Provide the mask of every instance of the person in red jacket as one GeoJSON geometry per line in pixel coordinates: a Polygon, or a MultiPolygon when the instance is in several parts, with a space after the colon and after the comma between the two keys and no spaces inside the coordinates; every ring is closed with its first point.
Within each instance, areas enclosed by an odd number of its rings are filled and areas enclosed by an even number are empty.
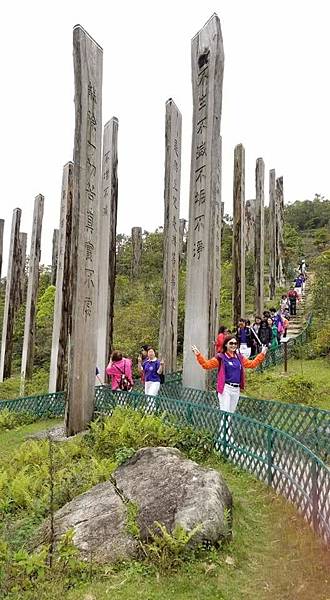
{"type": "Polygon", "coordinates": [[[228,336],[228,329],[227,327],[222,325],[222,326],[219,327],[218,334],[215,344],[216,353],[221,352],[223,347],[223,342],[226,336],[227,334],[228,336]]]}
{"type": "Polygon", "coordinates": [[[217,388],[220,409],[227,412],[235,412],[238,402],[241,390],[244,390],[245,384],[245,368],[255,368],[263,362],[267,351],[267,347],[263,346],[262,351],[252,360],[250,360],[238,352],[237,347],[238,343],[235,336],[229,335],[224,340],[223,347],[223,351],[212,358],[208,360],[200,353],[196,346],[191,346],[198,362],[203,369],[218,369],[217,388]]]}

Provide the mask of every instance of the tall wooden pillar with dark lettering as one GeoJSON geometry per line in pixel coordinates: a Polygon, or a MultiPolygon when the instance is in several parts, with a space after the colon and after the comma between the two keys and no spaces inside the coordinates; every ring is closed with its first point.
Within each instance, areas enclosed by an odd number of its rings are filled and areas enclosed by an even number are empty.
{"type": "Polygon", "coordinates": [[[245,151],[243,145],[240,144],[235,147],[234,156],[234,174],[233,197],[233,244],[232,248],[233,266],[232,304],[233,306],[233,324],[236,326],[240,317],[244,318],[245,314],[245,151]]]}
{"type": "Polygon", "coordinates": [[[2,269],[3,251],[3,242],[4,224],[4,219],[0,219],[0,278],[1,280],[2,269]]]}
{"type": "Polygon", "coordinates": [[[70,344],[69,351],[67,397],[65,421],[67,435],[73,435],[85,429],[92,418],[94,409],[95,372],[97,355],[97,328],[98,262],[97,248],[101,183],[102,89],[102,72],[103,50],[79,24],[73,29],[73,46],[75,89],[75,111],[74,172],[72,218],[71,273],[70,281],[72,304],[72,317],[69,330],[70,344]]]}
{"type": "Polygon", "coordinates": [[[142,253],[142,227],[133,227],[131,231],[132,253],[131,275],[133,279],[137,278],[140,274],[142,253]]]}
{"type": "Polygon", "coordinates": [[[99,249],[100,260],[99,265],[99,288],[97,325],[98,329],[97,364],[102,380],[106,381],[105,369],[110,359],[113,341],[113,329],[114,301],[116,270],[116,242],[117,220],[118,190],[118,119],[114,117],[104,125],[103,142],[102,187],[100,222],[99,249]]]}
{"type": "Polygon", "coordinates": [[[246,201],[245,206],[245,252],[250,255],[254,256],[255,231],[255,206],[256,200],[252,199],[246,201]]]}
{"type": "Polygon", "coordinates": [[[263,158],[258,158],[256,162],[255,179],[256,192],[255,211],[255,237],[254,242],[255,276],[255,306],[256,314],[261,316],[264,309],[264,239],[265,235],[264,228],[264,182],[265,168],[263,158]]]}
{"type": "Polygon", "coordinates": [[[20,393],[24,396],[25,380],[32,377],[34,353],[36,313],[38,288],[39,284],[39,266],[41,254],[41,236],[44,207],[44,196],[40,194],[35,199],[33,217],[33,221],[29,262],[28,284],[26,306],[22,356],[21,373],[21,384],[20,393]]]}
{"type": "Polygon", "coordinates": [[[13,344],[13,332],[15,315],[17,303],[16,301],[18,292],[20,268],[21,261],[20,254],[20,243],[19,234],[21,215],[21,209],[15,208],[13,212],[11,231],[8,266],[6,280],[5,302],[3,319],[3,323],[1,343],[0,372],[0,382],[11,376],[11,364],[13,344]]]}
{"type": "MultiPolygon", "coordinates": [[[[73,163],[69,162],[64,165],[63,169],[61,195],[60,219],[58,253],[55,297],[50,368],[49,387],[49,392],[63,391],[66,387],[67,379],[68,341],[69,324],[71,319],[70,275],[72,230],[72,211],[73,189],[73,163]]],[[[94,218],[92,214],[89,216],[94,218]]]]}
{"type": "Polygon", "coordinates": [[[20,269],[18,290],[17,297],[17,311],[25,301],[27,284],[26,263],[27,236],[27,233],[22,232],[21,231],[19,236],[20,240],[20,269]]]}
{"type": "Polygon", "coordinates": [[[268,224],[269,244],[269,299],[271,300],[275,298],[276,282],[276,212],[276,199],[275,176],[275,171],[273,168],[269,173],[269,220],[268,224]]]}
{"type": "Polygon", "coordinates": [[[192,61],[193,111],[193,124],[190,193],[187,264],[186,301],[184,345],[183,383],[186,386],[205,390],[208,380],[206,373],[197,363],[191,349],[192,344],[196,344],[204,355],[208,355],[214,351],[213,342],[216,334],[218,315],[220,264],[218,249],[220,245],[220,196],[221,156],[220,131],[224,56],[220,20],[215,13],[193,39],[191,51],[192,61]]]}
{"type": "Polygon", "coordinates": [[[164,359],[166,371],[172,372],[176,370],[177,350],[178,295],[179,253],[179,221],[180,199],[181,163],[181,139],[182,119],[181,114],[173,100],[169,99],[166,103],[165,134],[165,175],[164,198],[164,238],[163,247],[164,251],[163,274],[163,298],[159,337],[159,348],[160,356],[164,359]]]}
{"type": "Polygon", "coordinates": [[[51,285],[56,285],[57,263],[58,265],[58,255],[59,235],[59,231],[58,229],[54,229],[53,233],[52,244],[52,262],[51,281],[51,285]]]}
{"type": "Polygon", "coordinates": [[[285,286],[284,264],[284,231],[283,233],[284,225],[284,206],[283,183],[283,177],[276,178],[276,281],[277,285],[282,287],[285,286]]]}

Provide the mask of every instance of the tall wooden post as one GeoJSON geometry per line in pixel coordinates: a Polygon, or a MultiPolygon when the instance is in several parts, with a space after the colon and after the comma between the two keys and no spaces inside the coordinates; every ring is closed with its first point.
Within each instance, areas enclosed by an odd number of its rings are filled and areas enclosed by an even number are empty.
{"type": "Polygon", "coordinates": [[[24,395],[25,380],[32,377],[34,353],[35,331],[35,326],[38,288],[39,284],[39,267],[41,252],[41,235],[44,205],[44,197],[40,193],[35,199],[34,207],[30,254],[29,261],[29,270],[24,332],[21,371],[21,395],[24,395]]]}
{"type": "Polygon", "coordinates": [[[68,338],[69,326],[69,322],[71,318],[71,307],[70,288],[69,284],[70,278],[71,245],[72,241],[72,211],[73,189],[73,162],[68,162],[63,169],[61,196],[60,221],[57,270],[53,325],[51,358],[50,365],[49,392],[61,391],[65,389],[67,380],[68,338]]]}
{"type": "Polygon", "coordinates": [[[2,269],[3,251],[3,242],[4,224],[4,219],[0,219],[0,278],[1,280],[2,269]]]}
{"type": "Polygon", "coordinates": [[[51,285],[56,285],[56,279],[58,260],[58,255],[59,235],[59,231],[58,229],[54,229],[53,233],[52,246],[52,264],[51,281],[51,285]]]}
{"type": "Polygon", "coordinates": [[[138,277],[140,272],[141,265],[142,251],[142,227],[133,227],[131,231],[132,251],[132,259],[131,274],[133,279],[138,277]]]}
{"type": "Polygon", "coordinates": [[[255,230],[255,210],[256,200],[252,199],[246,201],[245,206],[245,252],[254,255],[255,230]]]}
{"type": "Polygon", "coordinates": [[[192,40],[191,54],[192,62],[193,118],[188,243],[184,351],[183,382],[185,386],[204,390],[207,384],[207,374],[197,363],[191,349],[192,344],[196,344],[204,355],[209,355],[214,349],[213,343],[216,335],[218,312],[220,269],[219,254],[217,250],[220,240],[220,200],[221,154],[220,133],[224,56],[220,20],[215,13],[192,40]]]}
{"type": "Polygon", "coordinates": [[[255,306],[256,314],[261,316],[264,309],[264,228],[264,182],[265,168],[263,158],[258,158],[256,162],[255,179],[256,193],[255,216],[255,236],[254,247],[255,269],[255,306]]]}
{"type": "Polygon", "coordinates": [[[269,296],[270,300],[275,299],[276,277],[276,201],[275,178],[275,171],[273,168],[269,173],[269,222],[268,226],[269,242],[269,296]]]}
{"type": "Polygon", "coordinates": [[[99,273],[98,320],[97,318],[98,331],[97,364],[102,380],[106,381],[105,369],[110,359],[113,341],[113,326],[116,265],[116,241],[117,219],[118,189],[118,176],[117,172],[118,158],[117,142],[118,138],[118,119],[114,117],[104,126],[103,145],[102,188],[99,245],[99,254],[100,258],[99,273]]]}
{"type": "Polygon", "coordinates": [[[27,233],[22,232],[19,234],[20,244],[20,266],[19,283],[17,293],[17,311],[24,301],[26,293],[27,276],[26,273],[26,260],[27,238],[27,233]]]}
{"type": "Polygon", "coordinates": [[[178,294],[179,254],[179,221],[180,199],[181,163],[181,140],[182,118],[181,114],[173,100],[169,99],[166,103],[165,134],[165,177],[164,200],[164,241],[163,245],[164,253],[163,276],[163,300],[159,336],[159,351],[161,356],[165,361],[165,367],[167,371],[172,372],[176,370],[177,349],[178,294]]]}
{"type": "Polygon", "coordinates": [[[73,29],[73,47],[75,90],[74,180],[73,185],[71,267],[70,281],[72,304],[72,318],[69,331],[70,339],[66,412],[65,417],[66,435],[73,435],[85,429],[92,418],[94,409],[95,372],[97,355],[97,331],[98,263],[97,248],[101,183],[102,85],[102,72],[103,50],[79,24],[73,29]]]}
{"type": "Polygon", "coordinates": [[[240,317],[245,317],[245,151],[243,145],[240,144],[235,147],[234,156],[234,175],[233,198],[233,245],[232,249],[233,263],[233,281],[232,289],[233,321],[235,327],[240,317]]]}
{"type": "Polygon", "coordinates": [[[15,208],[13,212],[10,243],[8,265],[6,280],[5,303],[4,310],[2,334],[1,345],[0,370],[0,382],[11,376],[11,366],[13,339],[13,333],[15,314],[17,303],[16,301],[19,282],[20,266],[20,247],[19,232],[21,216],[21,209],[15,208]]]}
{"type": "Polygon", "coordinates": [[[284,265],[283,266],[284,258],[284,231],[283,233],[284,225],[284,206],[283,183],[283,177],[276,178],[276,281],[279,286],[285,286],[284,265]]]}

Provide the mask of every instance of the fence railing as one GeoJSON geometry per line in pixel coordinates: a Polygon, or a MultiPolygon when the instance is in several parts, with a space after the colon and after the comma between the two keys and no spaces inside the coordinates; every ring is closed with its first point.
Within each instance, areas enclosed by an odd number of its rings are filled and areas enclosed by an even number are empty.
{"type": "MultiPolygon", "coordinates": [[[[162,396],[152,397],[136,392],[112,392],[111,388],[106,386],[96,387],[95,413],[111,415],[116,405],[129,406],[146,414],[155,413],[167,418],[175,419],[177,423],[190,426],[211,433],[215,449],[236,465],[248,471],[272,487],[294,504],[304,517],[322,537],[326,543],[330,543],[330,469],[312,451],[288,433],[239,413],[226,413],[209,404],[162,396]]],[[[64,393],[56,393],[0,402],[0,410],[7,408],[16,412],[31,412],[39,417],[64,416],[64,393]]]]}

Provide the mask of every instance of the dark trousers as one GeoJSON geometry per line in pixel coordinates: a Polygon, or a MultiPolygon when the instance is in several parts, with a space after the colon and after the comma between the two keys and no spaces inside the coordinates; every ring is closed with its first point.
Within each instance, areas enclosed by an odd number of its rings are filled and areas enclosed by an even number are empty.
{"type": "Polygon", "coordinates": [[[296,315],[296,298],[290,298],[290,314],[291,316],[296,315]]]}

